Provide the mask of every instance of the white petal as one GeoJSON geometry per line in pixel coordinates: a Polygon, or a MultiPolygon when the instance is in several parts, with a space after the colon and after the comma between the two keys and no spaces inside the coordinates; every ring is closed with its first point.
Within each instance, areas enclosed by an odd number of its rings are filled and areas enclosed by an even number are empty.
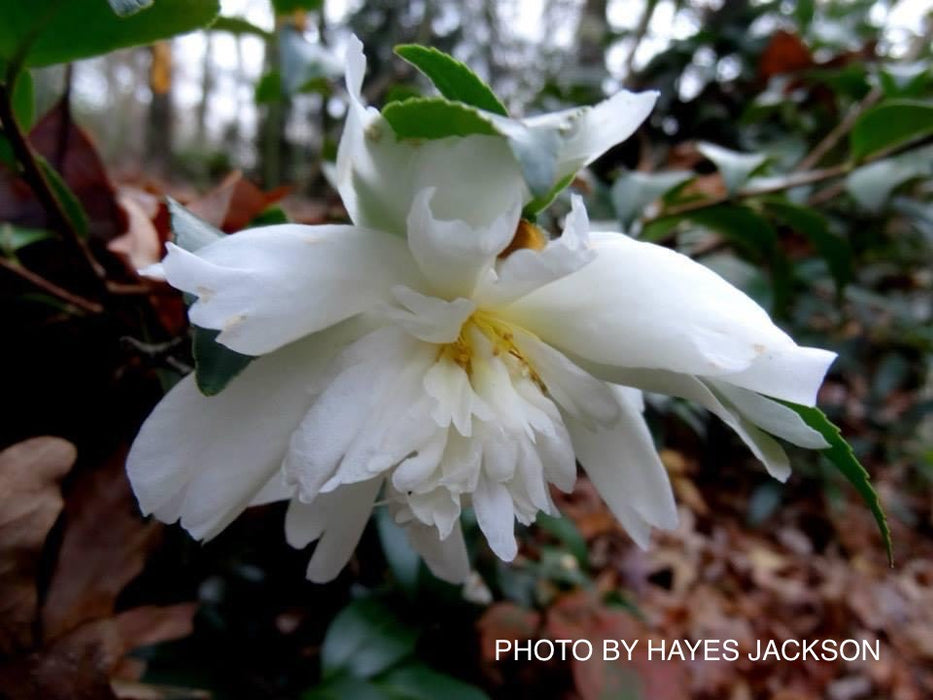
{"type": "Polygon", "coordinates": [[[511,207],[515,191],[524,187],[521,172],[504,138],[494,136],[476,135],[424,141],[398,140],[389,125],[376,110],[364,106],[360,92],[366,63],[361,43],[353,37],[347,52],[347,87],[351,103],[338,151],[336,177],[341,198],[355,224],[403,235],[406,230],[406,222],[415,194],[427,187],[438,187],[438,195],[432,203],[435,214],[443,219],[464,221],[473,226],[488,225],[511,207]]]}
{"type": "Polygon", "coordinates": [[[513,335],[516,345],[543,381],[549,394],[561,408],[578,419],[591,424],[595,423],[606,426],[613,425],[619,416],[618,402],[607,384],[593,377],[570,361],[562,354],[528,333],[517,329],[513,335]]]}
{"type": "MultiPolygon", "coordinates": [[[[474,227],[462,220],[441,220],[435,217],[431,204],[437,193],[437,187],[429,187],[419,192],[415,198],[408,219],[408,245],[423,274],[437,293],[450,298],[472,296],[478,280],[490,269],[499,253],[506,248],[513,238],[519,221],[522,203],[522,191],[513,187],[514,196],[512,201],[489,225],[474,227]]],[[[489,202],[475,202],[476,207],[487,207],[489,202]]]]}
{"type": "Polygon", "coordinates": [[[424,375],[424,390],[435,402],[431,415],[439,427],[447,427],[452,424],[463,437],[472,436],[472,423],[474,414],[479,420],[488,420],[492,418],[491,410],[474,391],[469,377],[463,368],[445,356],[441,356],[424,375]]]}
{"type": "Polygon", "coordinates": [[[558,175],[562,177],[575,172],[589,164],[609,149],[629,138],[648,116],[656,103],[659,93],[654,91],[635,93],[621,91],[608,99],[590,108],[583,108],[579,117],[572,120],[570,134],[564,137],[564,143],[559,153],[558,175]]]}
{"type": "Polygon", "coordinates": [[[448,431],[443,429],[436,429],[427,442],[425,442],[416,452],[401,462],[392,474],[392,482],[394,487],[401,492],[411,492],[424,493],[430,489],[425,484],[438,467],[445,449],[447,441],[448,431]]]}
{"type": "Polygon", "coordinates": [[[460,584],[466,581],[470,573],[469,559],[459,521],[446,539],[440,539],[436,529],[418,523],[414,523],[406,527],[406,532],[412,546],[421,556],[432,573],[439,578],[453,584],[460,584]]]}
{"type": "Polygon", "coordinates": [[[239,352],[251,355],[260,355],[368,309],[387,296],[390,289],[397,284],[420,286],[419,275],[402,241],[383,233],[347,226],[317,226],[281,225],[252,229],[226,237],[190,253],[170,243],[163,267],[168,280],[175,287],[198,296],[198,301],[188,310],[191,321],[201,327],[221,330],[218,341],[239,352]]]}
{"type": "Polygon", "coordinates": [[[812,449],[824,449],[830,446],[821,434],[806,424],[799,414],[786,406],[753,392],[732,386],[724,380],[720,381],[713,380],[709,383],[732,404],[743,417],[769,433],[802,447],[812,449]]]}
{"type": "Polygon", "coordinates": [[[322,494],[315,502],[308,504],[292,501],[291,506],[301,510],[319,507],[325,512],[320,517],[323,521],[312,516],[305,516],[303,524],[308,527],[301,536],[295,532],[297,516],[293,518],[293,532],[291,540],[298,542],[320,532],[320,538],[307,568],[307,579],[317,583],[327,582],[335,578],[348,561],[360,539],[370,516],[375,499],[384,480],[380,477],[369,481],[345,486],[333,494],[322,494]]]}
{"type": "Polygon", "coordinates": [[[515,515],[511,496],[505,486],[487,478],[480,478],[473,496],[473,504],[478,523],[492,550],[503,561],[512,561],[517,553],[517,543],[514,536],[514,525],[515,515]]]}
{"type": "Polygon", "coordinates": [[[442,539],[446,539],[451,533],[460,516],[460,495],[452,493],[444,487],[439,487],[427,493],[419,494],[409,494],[406,498],[407,503],[418,520],[425,525],[431,526],[442,539]]]}
{"type": "Polygon", "coordinates": [[[404,286],[393,287],[392,294],[402,307],[389,306],[383,311],[386,316],[416,338],[435,344],[451,343],[457,339],[463,324],[476,308],[473,302],[464,298],[458,298],[451,301],[423,295],[404,286]]]}
{"type": "Polygon", "coordinates": [[[742,416],[736,408],[721,401],[701,379],[692,376],[657,370],[633,370],[584,364],[588,371],[608,381],[617,382],[649,392],[681,397],[701,405],[718,417],[737,433],[759,461],[763,463],[771,476],[783,482],[790,476],[791,470],[788,458],[780,444],[742,416]]]}
{"type": "Polygon", "coordinates": [[[510,303],[529,293],[554,281],[567,276],[588,264],[596,257],[596,253],[590,249],[588,237],[589,226],[586,212],[580,197],[575,194],[572,199],[572,211],[567,217],[562,235],[558,239],[551,241],[540,251],[524,248],[513,252],[498,265],[495,276],[483,279],[474,296],[481,305],[496,307],[510,303]]]}
{"type": "Polygon", "coordinates": [[[178,521],[198,539],[212,537],[234,519],[277,475],[290,436],[312,400],[306,386],[321,372],[352,324],[342,324],[338,328],[315,335],[253,362],[219,394],[208,398],[198,391],[192,374],[185,378],[166,395],[141,428],[127,459],[127,472],[143,513],[151,513],[164,522],[178,521]]]}
{"type": "Polygon", "coordinates": [[[345,473],[326,489],[331,490],[340,484],[369,479],[372,475],[366,467],[382,436],[370,426],[374,418],[394,410],[397,419],[399,407],[407,409],[411,392],[398,395],[399,382],[408,376],[407,384],[416,387],[414,374],[419,380],[421,371],[417,366],[407,373],[403,371],[423,345],[396,327],[386,327],[370,333],[347,348],[337,362],[345,366],[317,398],[293,435],[283,468],[290,481],[298,485],[302,500],[311,501],[332,477],[339,464],[345,473]],[[344,469],[347,454],[352,451],[353,457],[344,469]]]}
{"type": "Polygon", "coordinates": [[[276,469],[263,487],[254,496],[249,503],[249,506],[259,506],[283,500],[287,500],[291,499],[295,491],[295,486],[287,482],[281,469],[276,469]]]}
{"type": "Polygon", "coordinates": [[[578,459],[594,485],[610,509],[641,548],[648,546],[646,525],[671,530],[677,526],[677,511],[667,473],[659,458],[650,433],[640,412],[636,411],[631,401],[620,395],[619,404],[624,415],[614,428],[591,431],[578,421],[568,416],[566,424],[578,459]]]}
{"type": "Polygon", "coordinates": [[[680,254],[657,245],[635,241],[622,234],[591,234],[591,241],[598,255],[595,260],[576,272],[539,289],[499,312],[534,333],[546,343],[591,361],[623,367],[659,368],[682,373],[712,376],[738,372],[749,367],[756,358],[767,353],[795,347],[792,340],[772,323],[766,312],[742,292],[705,267],[680,254]]]}
{"type": "Polygon", "coordinates": [[[835,353],[821,349],[809,347],[791,346],[771,349],[756,358],[748,368],[736,373],[724,375],[718,378],[730,384],[777,398],[811,407],[815,405],[817,394],[826,373],[836,357],[835,353]]]}

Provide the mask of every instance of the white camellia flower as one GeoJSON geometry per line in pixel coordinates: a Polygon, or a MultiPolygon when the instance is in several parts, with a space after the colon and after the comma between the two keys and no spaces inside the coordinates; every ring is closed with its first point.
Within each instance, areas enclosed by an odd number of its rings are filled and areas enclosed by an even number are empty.
{"type": "MultiPolygon", "coordinates": [[[[354,103],[340,151],[340,191],[356,225],[284,225],[248,230],[190,252],[171,244],[160,271],[172,285],[197,297],[189,312],[192,324],[220,331],[216,341],[240,353],[258,357],[217,396],[203,396],[190,376],[173,388],[143,426],[128,458],[128,474],[143,510],[166,522],[178,521],[198,539],[212,538],[249,505],[287,499],[286,538],[296,548],[318,541],[307,572],[314,582],[336,577],[354,550],[377,500],[387,506],[436,575],[452,582],[464,581],[470,570],[458,517],[470,506],[493,551],[505,561],[516,556],[515,522],[532,523],[538,511],[555,513],[548,486],[568,491],[575,485],[577,460],[637,544],[647,547],[652,527],[673,528],[677,518],[671,488],[642,415],[641,388],[697,400],[733,427],[777,478],[788,477],[787,457],[769,433],[806,447],[825,447],[825,441],[777,398],[811,406],[833,353],[795,345],[752,300],[706,268],[670,250],[613,233],[590,234],[582,202],[576,197],[560,238],[549,242],[520,216],[529,192],[504,137],[474,136],[413,144],[397,143],[380,116],[357,99],[365,65],[358,49],[348,57],[348,84],[354,103]]],[[[629,108],[641,98],[629,96],[583,112],[540,119],[559,122],[567,168],[578,168],[615,143],[587,131],[612,122],[615,136],[631,133],[645,115],[629,108]]]]}

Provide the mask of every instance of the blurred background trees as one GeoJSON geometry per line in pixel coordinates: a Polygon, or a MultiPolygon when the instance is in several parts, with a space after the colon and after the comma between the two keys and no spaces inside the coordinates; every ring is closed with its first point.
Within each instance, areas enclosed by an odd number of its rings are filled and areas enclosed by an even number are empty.
{"type": "MultiPolygon", "coordinates": [[[[0,554],[17,565],[0,571],[0,599],[9,613],[0,629],[0,692],[15,697],[425,698],[430,697],[874,697],[933,697],[933,384],[933,83],[930,9],[923,0],[413,0],[223,0],[216,22],[212,0],[157,0],[114,35],[106,0],[68,0],[78,15],[56,22],[57,0],[0,9],[0,252],[5,416],[0,425],[0,521],[0,554]],[[795,474],[785,486],[771,481],[718,423],[685,402],[649,397],[648,414],[681,504],[682,526],[646,553],[635,549],[586,482],[557,501],[568,518],[540,520],[520,533],[521,555],[507,567],[471,540],[477,578],[462,592],[428,577],[388,517],[378,514],[348,570],[330,586],[313,586],[302,580],[307,555],[281,543],[282,508],[259,507],[206,546],[139,518],[121,472],[126,446],[161,393],[193,365],[180,295],[136,277],[134,270],[157,259],[170,231],[166,194],[228,233],[261,223],[346,220],[327,179],[347,106],[341,81],[343,48],[351,32],[364,40],[369,66],[363,93],[374,106],[429,91],[429,86],[391,52],[397,43],[424,43],[454,54],[487,80],[515,115],[595,102],[621,88],[660,91],[656,112],[634,137],[605,155],[571,187],[585,196],[593,223],[676,248],[703,262],[755,297],[799,342],[839,352],[819,403],[849,438],[888,510],[898,567],[890,571],[873,518],[841,475],[818,457],[794,451],[795,474]],[[741,641],[808,637],[880,639],[882,664],[792,664],[496,662],[495,638],[733,638],[741,641]],[[32,11],[52,17],[29,52],[17,52],[32,11]]],[[[570,205],[564,194],[538,221],[551,230],[570,205]]],[[[112,0],[113,8],[147,4],[112,0]]]]}

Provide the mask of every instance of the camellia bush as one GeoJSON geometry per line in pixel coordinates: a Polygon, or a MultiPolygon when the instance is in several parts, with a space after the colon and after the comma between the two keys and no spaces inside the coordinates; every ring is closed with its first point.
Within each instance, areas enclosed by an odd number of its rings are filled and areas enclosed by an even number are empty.
{"type": "MultiPolygon", "coordinates": [[[[864,675],[869,692],[933,692],[933,677],[921,671],[926,611],[913,628],[867,612],[881,585],[908,610],[923,608],[924,506],[913,496],[930,488],[929,418],[931,193],[933,118],[928,31],[888,56],[877,47],[868,4],[841,15],[837,4],[724,3],[691,37],[674,41],[635,71],[632,61],[660,3],[645,2],[643,22],[628,34],[628,83],[603,95],[602,80],[571,85],[545,61],[523,113],[497,85],[421,36],[402,37],[389,61],[378,36],[345,32],[341,58],[306,31],[308,13],[324,18],[320,3],[275,1],[275,33],[220,12],[214,0],[44,0],[0,8],[0,293],[4,297],[9,410],[0,462],[0,592],[5,614],[0,633],[0,689],[18,697],[373,697],[377,698],[563,696],[717,697],[738,684],[737,675],[702,673],[681,652],[664,663],[598,654],[499,659],[505,641],[681,639],[727,638],[744,651],[779,635],[855,638],[867,630],[903,654],[904,673],[864,675]],[[254,93],[272,130],[303,93],[343,102],[343,125],[321,124],[320,168],[332,190],[296,194],[331,204],[317,220],[290,215],[284,190],[262,190],[237,173],[202,196],[166,181],[134,187],[109,171],[72,110],[70,90],[38,117],[36,71],[196,31],[261,37],[269,59],[254,93]],[[847,598],[840,588],[859,566],[864,595],[847,598]],[[852,629],[826,609],[845,605],[861,621],[852,629]],[[902,545],[912,592],[891,567],[902,545]],[[764,17],[776,27],[755,37],[744,31],[764,17]],[[817,622],[781,627],[804,608],[817,622]],[[691,98],[681,90],[687,74],[700,86],[691,98]],[[734,76],[699,70],[728,65],[734,76]]],[[[770,676],[819,696],[852,670],[797,676],[777,663],[770,676]]],[[[155,106],[161,58],[153,49],[151,87],[155,106]]]]}

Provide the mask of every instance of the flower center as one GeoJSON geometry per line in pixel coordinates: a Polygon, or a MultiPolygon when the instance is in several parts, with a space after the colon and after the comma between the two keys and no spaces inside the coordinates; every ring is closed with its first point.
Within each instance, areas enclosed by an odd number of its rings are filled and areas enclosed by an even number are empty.
{"type": "Polygon", "coordinates": [[[498,256],[499,259],[503,259],[519,249],[526,248],[537,251],[543,250],[546,246],[548,241],[548,237],[538,226],[523,218],[519,222],[512,240],[509,244],[498,256]]]}
{"type": "Polygon", "coordinates": [[[477,310],[463,323],[458,338],[453,342],[442,345],[438,357],[444,356],[459,366],[472,378],[473,362],[484,355],[476,345],[482,337],[490,343],[492,355],[505,363],[511,374],[521,374],[528,377],[544,391],[544,384],[520,350],[515,342],[512,328],[508,324],[487,311],[477,310]]]}

